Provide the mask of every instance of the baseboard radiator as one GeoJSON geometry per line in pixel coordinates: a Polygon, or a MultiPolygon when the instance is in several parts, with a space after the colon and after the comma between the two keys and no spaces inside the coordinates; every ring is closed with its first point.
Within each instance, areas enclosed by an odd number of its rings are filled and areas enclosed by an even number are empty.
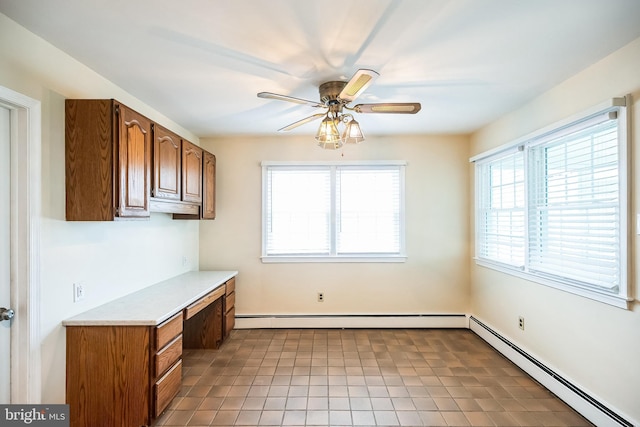
{"type": "Polygon", "coordinates": [[[482,322],[473,316],[469,317],[469,328],[481,338],[526,372],[537,381],[598,427],[616,427],[623,426],[634,427],[633,423],[623,417],[563,377],[482,322]]]}
{"type": "Polygon", "coordinates": [[[235,324],[235,329],[274,328],[464,328],[468,328],[468,319],[466,314],[409,314],[405,315],[387,314],[368,314],[346,315],[335,314],[337,315],[236,315],[235,324]]]}

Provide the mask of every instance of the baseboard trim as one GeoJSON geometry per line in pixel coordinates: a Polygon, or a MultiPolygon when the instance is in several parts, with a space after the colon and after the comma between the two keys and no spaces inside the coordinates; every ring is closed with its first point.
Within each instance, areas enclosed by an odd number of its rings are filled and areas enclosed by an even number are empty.
{"type": "Polygon", "coordinates": [[[277,328],[469,328],[468,319],[465,314],[409,314],[405,315],[385,314],[372,314],[342,315],[236,315],[235,324],[235,329],[251,329],[256,328],[260,329],[277,328]]]}
{"type": "Polygon", "coordinates": [[[626,419],[610,408],[581,389],[500,334],[473,316],[469,317],[469,328],[481,338],[526,372],[532,377],[590,421],[600,427],[632,427],[639,424],[626,419]]]}

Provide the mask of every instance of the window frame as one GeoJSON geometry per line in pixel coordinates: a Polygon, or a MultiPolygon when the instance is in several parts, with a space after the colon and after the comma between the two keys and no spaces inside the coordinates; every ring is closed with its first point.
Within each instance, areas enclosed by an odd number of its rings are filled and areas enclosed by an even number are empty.
{"type": "Polygon", "coordinates": [[[406,249],[405,176],[407,161],[262,161],[261,165],[262,171],[262,197],[261,214],[262,228],[261,232],[262,236],[261,261],[265,263],[342,263],[346,262],[375,263],[401,263],[407,260],[406,249]],[[267,217],[268,185],[268,172],[270,167],[299,168],[322,168],[333,169],[331,179],[331,200],[330,251],[328,255],[287,254],[281,255],[267,253],[267,228],[268,221],[267,217]],[[335,169],[341,167],[370,168],[398,167],[400,190],[399,199],[399,253],[374,253],[340,254],[336,253],[337,242],[336,223],[336,194],[335,169]]]}
{"type": "Polygon", "coordinates": [[[475,163],[474,216],[475,231],[474,242],[474,259],[476,264],[547,286],[622,308],[629,309],[629,303],[633,301],[629,270],[630,218],[630,159],[630,109],[626,106],[631,105],[629,94],[623,98],[614,98],[590,109],[527,135],[512,142],[472,157],[469,161],[475,163]],[[533,186],[528,168],[528,152],[530,148],[568,133],[577,127],[584,126],[595,117],[617,111],[619,208],[620,264],[619,268],[620,280],[617,292],[607,291],[605,287],[591,286],[558,277],[551,277],[529,270],[529,219],[530,199],[528,194],[533,186]],[[524,165],[525,183],[525,255],[524,266],[511,265],[479,256],[480,229],[479,206],[482,195],[481,166],[515,152],[522,153],[524,165]]]}

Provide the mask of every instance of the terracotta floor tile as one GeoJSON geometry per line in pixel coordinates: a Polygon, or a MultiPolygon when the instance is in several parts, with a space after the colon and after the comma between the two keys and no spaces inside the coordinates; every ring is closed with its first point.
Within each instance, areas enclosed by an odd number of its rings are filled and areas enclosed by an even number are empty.
{"type": "Polygon", "coordinates": [[[219,350],[183,350],[183,386],[169,408],[157,421],[157,426],[301,426],[519,426],[588,426],[592,425],[469,330],[393,329],[321,330],[235,330],[219,350]]]}

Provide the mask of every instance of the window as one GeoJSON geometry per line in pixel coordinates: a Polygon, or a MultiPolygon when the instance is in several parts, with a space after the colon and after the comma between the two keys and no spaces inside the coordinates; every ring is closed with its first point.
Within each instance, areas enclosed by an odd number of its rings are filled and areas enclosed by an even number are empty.
{"type": "Polygon", "coordinates": [[[582,118],[533,135],[496,152],[473,159],[476,163],[476,260],[480,264],[516,274],[531,280],[623,307],[627,306],[630,295],[627,283],[627,130],[626,109],[623,104],[624,99],[616,99],[607,107],[582,118]]]}
{"type": "Polygon", "coordinates": [[[405,260],[404,245],[404,162],[366,163],[287,163],[263,162],[263,244],[262,257],[264,262],[337,261],[401,261],[405,260]]]}

